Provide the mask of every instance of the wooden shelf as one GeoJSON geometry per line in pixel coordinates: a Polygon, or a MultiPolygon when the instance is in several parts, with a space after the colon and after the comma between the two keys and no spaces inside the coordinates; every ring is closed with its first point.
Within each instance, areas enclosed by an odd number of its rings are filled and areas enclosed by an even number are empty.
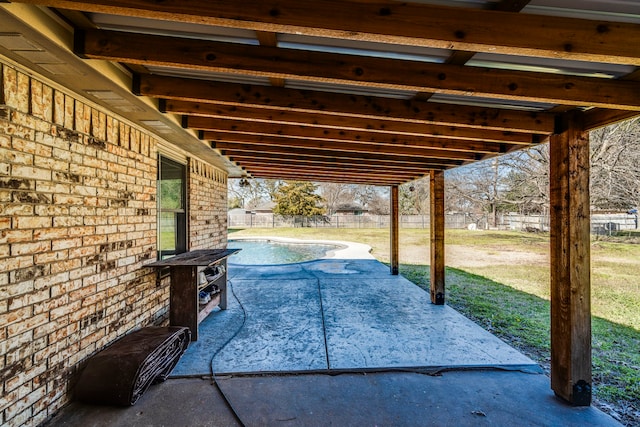
{"type": "Polygon", "coordinates": [[[199,304],[198,319],[198,323],[202,322],[215,308],[219,306],[221,298],[220,292],[212,297],[211,301],[205,304],[199,304]]]}
{"type": "Polygon", "coordinates": [[[185,326],[190,328],[193,342],[198,340],[198,325],[217,307],[223,310],[227,308],[227,270],[226,261],[228,257],[239,251],[239,249],[213,249],[211,250],[199,250],[183,253],[171,258],[148,264],[149,267],[162,268],[169,268],[171,277],[170,294],[170,325],[175,326],[185,326]],[[207,304],[199,304],[199,291],[215,284],[219,290],[207,304]],[[200,282],[200,273],[207,267],[218,268],[218,274],[208,277],[206,284],[200,282]]]}

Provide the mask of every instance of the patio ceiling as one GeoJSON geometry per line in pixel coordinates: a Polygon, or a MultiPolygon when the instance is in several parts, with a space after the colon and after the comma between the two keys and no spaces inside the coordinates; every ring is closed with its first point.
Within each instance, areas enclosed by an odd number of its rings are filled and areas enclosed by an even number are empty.
{"type": "Polygon", "coordinates": [[[469,0],[398,2],[336,1],[159,1],[49,1],[17,2],[49,6],[75,28],[74,52],[81,57],[121,63],[134,74],[133,93],[159,99],[160,112],[181,116],[182,124],[240,167],[230,175],[290,179],[396,185],[421,177],[433,170],[445,170],[545,142],[554,131],[560,115],[579,108],[586,130],[640,114],[640,4],[634,0],[505,0],[499,1],[469,0]]]}

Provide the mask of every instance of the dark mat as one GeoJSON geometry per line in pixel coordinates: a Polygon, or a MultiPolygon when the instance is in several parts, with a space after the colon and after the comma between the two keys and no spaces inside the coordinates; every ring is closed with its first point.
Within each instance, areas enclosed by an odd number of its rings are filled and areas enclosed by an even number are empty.
{"type": "Polygon", "coordinates": [[[190,343],[190,332],[188,328],[182,327],[147,327],[134,332],[124,337],[90,358],[85,368],[81,374],[75,390],[75,396],[78,400],[89,403],[125,406],[133,406],[151,384],[165,381],[190,343]]]}

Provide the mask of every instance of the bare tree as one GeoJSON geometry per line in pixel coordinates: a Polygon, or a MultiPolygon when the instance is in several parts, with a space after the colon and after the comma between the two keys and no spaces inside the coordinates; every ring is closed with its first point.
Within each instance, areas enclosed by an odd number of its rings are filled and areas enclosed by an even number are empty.
{"type": "Polygon", "coordinates": [[[635,119],[622,122],[593,131],[590,136],[591,152],[591,201],[593,206],[600,209],[607,209],[626,210],[640,206],[640,149],[640,119],[635,119]]]}
{"type": "Polygon", "coordinates": [[[490,224],[495,227],[498,223],[498,213],[509,208],[505,195],[506,186],[505,181],[506,174],[502,158],[495,158],[473,164],[451,171],[445,181],[446,189],[445,196],[448,200],[447,204],[451,210],[488,215],[490,224]]]}
{"type": "Polygon", "coordinates": [[[529,214],[539,214],[547,212],[549,204],[549,144],[542,144],[530,148],[512,153],[503,157],[503,164],[507,169],[505,181],[506,190],[505,201],[509,204],[517,207],[520,213],[529,214]]]}
{"type": "Polygon", "coordinates": [[[374,215],[390,215],[390,194],[389,187],[379,187],[373,197],[369,202],[367,207],[368,207],[370,213],[374,215]]]}
{"type": "Polygon", "coordinates": [[[229,203],[229,207],[239,207],[247,209],[251,209],[261,205],[267,201],[273,201],[278,189],[282,182],[278,180],[256,179],[247,180],[245,179],[230,179],[228,183],[229,203]]]}
{"type": "Polygon", "coordinates": [[[399,189],[399,194],[400,214],[415,214],[419,215],[429,213],[430,209],[429,202],[429,196],[430,192],[429,187],[429,178],[423,178],[401,185],[399,189]]]}
{"type": "Polygon", "coordinates": [[[340,183],[319,183],[318,186],[320,195],[323,197],[327,210],[327,214],[331,215],[335,212],[339,205],[352,202],[354,198],[352,191],[352,185],[340,183]]]}

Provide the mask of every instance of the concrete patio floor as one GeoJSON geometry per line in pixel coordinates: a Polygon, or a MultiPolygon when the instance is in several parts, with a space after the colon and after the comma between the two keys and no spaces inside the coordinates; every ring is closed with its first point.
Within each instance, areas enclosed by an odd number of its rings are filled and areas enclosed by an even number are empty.
{"type": "Polygon", "coordinates": [[[513,426],[619,425],[615,420],[595,408],[573,408],[553,396],[548,379],[534,362],[449,307],[430,305],[428,294],[401,276],[390,276],[388,267],[366,256],[355,256],[351,259],[331,259],[281,266],[229,266],[229,277],[233,292],[230,296],[228,310],[213,313],[200,326],[200,339],[191,345],[166,382],[152,387],[132,408],[112,408],[73,403],[52,420],[51,425],[79,426],[152,425],[269,426],[273,425],[314,426],[336,425],[343,426],[389,425],[398,426],[513,426]],[[214,384],[212,374],[239,418],[234,413],[214,384]]]}

